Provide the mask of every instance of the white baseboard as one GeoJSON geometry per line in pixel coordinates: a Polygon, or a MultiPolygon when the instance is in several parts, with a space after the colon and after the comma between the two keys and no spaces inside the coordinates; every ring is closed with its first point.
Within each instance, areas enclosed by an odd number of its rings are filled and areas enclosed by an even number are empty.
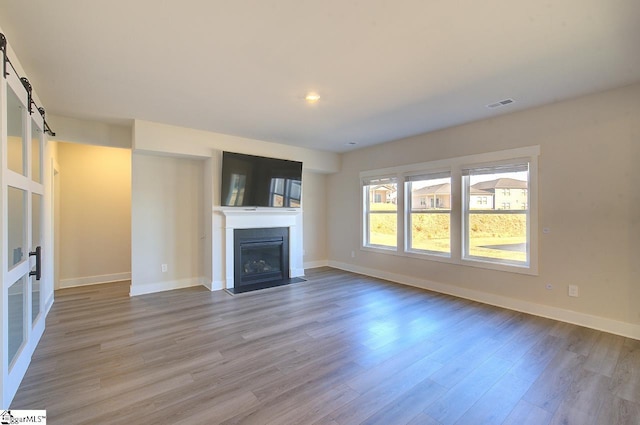
{"type": "Polygon", "coordinates": [[[212,283],[212,285],[211,290],[213,291],[222,290],[226,288],[226,282],[223,280],[214,280],[212,283]]]}
{"type": "Polygon", "coordinates": [[[129,280],[131,279],[131,272],[124,272],[120,273],[102,275],[90,276],[78,278],[65,279],[61,279],[59,283],[59,288],[65,288],[105,283],[129,280]]]}
{"type": "Polygon", "coordinates": [[[200,285],[201,285],[205,287],[211,291],[213,290],[212,288],[213,284],[211,280],[205,277],[200,277],[200,285]]]}
{"type": "Polygon", "coordinates": [[[304,268],[299,268],[301,269],[295,268],[291,268],[290,271],[290,278],[299,277],[303,277],[304,275],[304,268]]]}
{"type": "Polygon", "coordinates": [[[313,261],[305,262],[304,265],[304,269],[310,269],[329,266],[329,264],[328,260],[320,260],[318,261],[313,261]]]}
{"type": "Polygon", "coordinates": [[[225,288],[225,281],[223,280],[216,280],[212,281],[207,278],[202,277],[204,278],[201,278],[201,285],[204,286],[211,291],[216,291],[221,290],[225,288]]]}
{"type": "Polygon", "coordinates": [[[206,278],[198,277],[197,278],[193,278],[153,283],[134,285],[132,283],[130,290],[130,296],[134,296],[159,292],[197,286],[206,286],[205,282],[206,278]]]}
{"type": "Polygon", "coordinates": [[[569,323],[631,338],[640,339],[640,325],[633,324],[578,312],[497,295],[413,277],[358,266],[329,260],[328,265],[335,268],[386,280],[397,283],[429,290],[504,308],[569,323]]]}

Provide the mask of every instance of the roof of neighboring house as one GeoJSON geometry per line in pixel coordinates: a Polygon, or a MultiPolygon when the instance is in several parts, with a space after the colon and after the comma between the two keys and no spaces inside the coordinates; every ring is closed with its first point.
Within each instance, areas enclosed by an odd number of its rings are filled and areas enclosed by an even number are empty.
{"type": "Polygon", "coordinates": [[[412,195],[423,195],[444,194],[451,194],[451,183],[443,183],[435,185],[428,186],[412,191],[412,195]]]}
{"type": "Polygon", "coordinates": [[[477,183],[471,186],[472,189],[486,190],[499,189],[526,189],[528,185],[526,181],[516,179],[508,178],[501,178],[493,180],[484,182],[477,183]]]}
{"type": "Polygon", "coordinates": [[[377,185],[370,189],[376,191],[382,190],[391,191],[395,192],[396,188],[392,186],[386,185],[377,185]]]}
{"type": "MultiPolygon", "coordinates": [[[[441,194],[446,195],[450,195],[451,191],[451,183],[445,183],[429,186],[427,186],[412,192],[412,196],[419,195],[439,195],[441,194]]],[[[470,192],[472,195],[493,196],[493,193],[489,191],[476,188],[472,186],[470,192]]]]}
{"type": "Polygon", "coordinates": [[[472,186],[470,189],[470,193],[471,195],[490,196],[494,196],[494,193],[490,191],[486,190],[479,189],[472,186]]]}

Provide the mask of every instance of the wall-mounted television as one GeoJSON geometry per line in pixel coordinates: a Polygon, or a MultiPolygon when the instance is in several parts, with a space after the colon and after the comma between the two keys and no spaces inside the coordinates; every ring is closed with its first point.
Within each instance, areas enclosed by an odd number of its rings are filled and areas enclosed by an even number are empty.
{"type": "Polygon", "coordinates": [[[228,152],[223,152],[222,163],[221,206],[250,207],[275,207],[296,208],[301,206],[302,178],[302,162],[271,158],[228,152]]]}

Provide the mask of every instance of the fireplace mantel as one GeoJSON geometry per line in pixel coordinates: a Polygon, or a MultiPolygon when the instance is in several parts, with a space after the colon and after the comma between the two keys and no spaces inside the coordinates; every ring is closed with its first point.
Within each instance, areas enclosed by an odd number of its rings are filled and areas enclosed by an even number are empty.
{"type": "Polygon", "coordinates": [[[216,207],[213,212],[224,216],[223,225],[225,236],[223,241],[225,257],[224,265],[225,269],[225,287],[229,289],[234,288],[234,229],[289,227],[289,274],[291,278],[304,276],[302,234],[302,208],[276,208],[258,207],[254,208],[236,207],[216,207]]]}
{"type": "Polygon", "coordinates": [[[247,228],[270,227],[287,227],[296,225],[296,217],[302,215],[301,209],[279,208],[271,208],[261,207],[255,208],[233,207],[220,207],[217,211],[221,212],[225,217],[225,229],[232,225],[232,228],[247,228]]]}

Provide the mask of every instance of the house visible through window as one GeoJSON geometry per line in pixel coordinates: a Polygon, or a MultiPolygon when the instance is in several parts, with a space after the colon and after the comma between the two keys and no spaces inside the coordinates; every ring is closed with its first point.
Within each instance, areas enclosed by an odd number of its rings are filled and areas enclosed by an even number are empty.
{"type": "Polygon", "coordinates": [[[481,260],[507,264],[529,264],[529,217],[527,191],[529,184],[529,163],[518,162],[506,164],[463,169],[463,185],[466,196],[464,212],[464,247],[463,258],[481,260]],[[485,191],[493,195],[495,204],[499,208],[485,207],[480,208],[477,203],[472,202],[473,193],[479,190],[485,191]],[[512,208],[512,206],[522,203],[522,207],[512,208]]]}
{"type": "Polygon", "coordinates": [[[411,251],[426,252],[442,255],[447,255],[451,253],[450,234],[451,206],[451,181],[450,172],[419,175],[405,177],[406,196],[406,202],[408,206],[407,234],[406,239],[408,243],[407,249],[411,251]],[[429,208],[422,200],[428,199],[429,208]]]}

